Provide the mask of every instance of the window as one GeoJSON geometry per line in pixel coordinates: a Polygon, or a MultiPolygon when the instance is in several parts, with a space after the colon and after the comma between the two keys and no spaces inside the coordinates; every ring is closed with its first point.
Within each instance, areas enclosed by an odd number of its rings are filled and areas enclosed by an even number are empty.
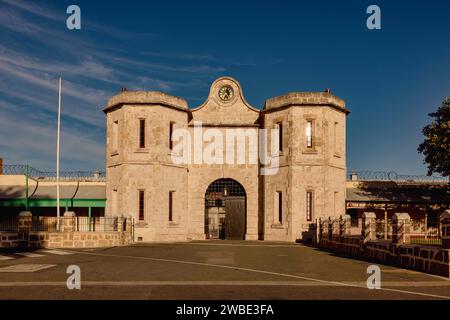
{"type": "Polygon", "coordinates": [[[282,193],[281,191],[277,191],[278,203],[278,220],[281,225],[283,222],[283,216],[282,199],[282,193]]]}
{"type": "Polygon", "coordinates": [[[119,215],[119,214],[117,206],[117,189],[113,189],[112,192],[112,199],[111,204],[112,202],[111,212],[114,216],[119,215]]]}
{"type": "Polygon", "coordinates": [[[145,148],[145,119],[140,119],[139,122],[139,147],[141,148],[145,148]]]}
{"type": "Polygon", "coordinates": [[[338,154],[339,153],[338,142],[338,124],[339,126],[338,122],[335,122],[334,125],[334,146],[335,154],[338,154]]]}
{"type": "Polygon", "coordinates": [[[309,222],[311,222],[313,218],[313,192],[309,191],[307,192],[306,207],[306,220],[309,222]]]}
{"type": "Polygon", "coordinates": [[[170,122],[169,133],[169,147],[171,151],[173,149],[173,145],[172,138],[174,127],[174,122],[170,122]]]}
{"type": "Polygon", "coordinates": [[[279,137],[278,135],[279,141],[279,151],[282,152],[283,150],[283,126],[282,122],[281,122],[277,123],[277,124],[279,132],[279,137]]]}
{"type": "Polygon", "coordinates": [[[170,191],[169,194],[169,221],[172,222],[173,220],[173,199],[174,191],[170,191]]]}
{"type": "Polygon", "coordinates": [[[117,151],[118,147],[118,135],[119,137],[118,129],[119,131],[118,124],[119,126],[118,121],[114,121],[113,123],[112,132],[112,151],[115,152],[117,151]]]}
{"type": "Polygon", "coordinates": [[[145,213],[144,215],[145,209],[145,193],[143,190],[139,190],[138,209],[139,221],[144,221],[145,219],[145,213]]]}
{"type": "Polygon", "coordinates": [[[333,205],[334,203],[333,211],[335,215],[338,215],[339,211],[338,213],[338,201],[339,197],[338,196],[338,192],[334,192],[334,198],[333,205]]]}
{"type": "Polygon", "coordinates": [[[312,120],[308,120],[307,122],[306,131],[306,144],[307,148],[312,148],[313,146],[313,122],[312,120]]]}

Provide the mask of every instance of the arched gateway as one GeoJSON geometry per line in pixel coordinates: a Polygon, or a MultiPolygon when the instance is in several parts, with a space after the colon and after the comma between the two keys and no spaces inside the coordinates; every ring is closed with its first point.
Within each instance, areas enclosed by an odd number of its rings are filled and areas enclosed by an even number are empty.
{"type": "Polygon", "coordinates": [[[246,232],[246,192],[242,185],[233,179],[224,178],[214,181],[208,188],[205,194],[205,233],[207,239],[217,239],[240,240],[244,240],[246,232]]]}

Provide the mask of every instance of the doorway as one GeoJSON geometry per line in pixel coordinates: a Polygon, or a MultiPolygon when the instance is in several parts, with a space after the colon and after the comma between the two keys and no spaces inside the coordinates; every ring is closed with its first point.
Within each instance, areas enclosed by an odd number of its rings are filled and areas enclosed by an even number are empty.
{"type": "Polygon", "coordinates": [[[214,181],[208,188],[205,194],[205,233],[207,239],[244,240],[246,231],[246,192],[242,185],[233,179],[225,178],[214,181]]]}

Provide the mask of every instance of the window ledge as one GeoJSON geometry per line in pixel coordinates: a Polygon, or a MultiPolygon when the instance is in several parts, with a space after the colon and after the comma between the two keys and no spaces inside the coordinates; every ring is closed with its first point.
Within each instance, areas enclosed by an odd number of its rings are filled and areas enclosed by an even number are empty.
{"type": "Polygon", "coordinates": [[[119,153],[116,149],[114,152],[113,150],[110,154],[110,156],[115,156],[119,155],[119,153]]]}
{"type": "Polygon", "coordinates": [[[334,153],[334,157],[338,158],[342,158],[341,157],[340,153],[334,153]]]}
{"type": "Polygon", "coordinates": [[[169,228],[172,228],[179,227],[179,223],[175,222],[169,222],[168,225],[169,228]]]}
{"type": "Polygon", "coordinates": [[[149,153],[149,149],[145,148],[140,148],[138,149],[137,149],[133,152],[136,153],[149,153]]]}
{"type": "Polygon", "coordinates": [[[147,223],[144,221],[139,221],[135,223],[135,227],[139,228],[144,227],[148,227],[148,223],[147,223]]]}
{"type": "Polygon", "coordinates": [[[274,229],[283,229],[286,227],[282,226],[284,225],[279,223],[275,223],[271,225],[271,228],[274,229]]]}
{"type": "Polygon", "coordinates": [[[315,148],[306,148],[303,150],[303,154],[318,154],[318,150],[315,148]]]}

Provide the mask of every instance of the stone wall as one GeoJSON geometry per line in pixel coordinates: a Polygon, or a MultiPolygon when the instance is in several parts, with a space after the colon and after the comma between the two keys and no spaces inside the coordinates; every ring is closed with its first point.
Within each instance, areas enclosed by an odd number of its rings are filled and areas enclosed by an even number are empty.
{"type": "Polygon", "coordinates": [[[394,228],[393,241],[383,240],[374,240],[374,220],[371,213],[365,214],[361,236],[341,235],[338,234],[330,225],[330,220],[318,221],[317,244],[320,248],[334,252],[345,256],[372,261],[383,264],[391,265],[447,277],[450,277],[450,265],[449,258],[450,248],[448,240],[450,233],[450,209],[441,216],[442,234],[443,246],[437,246],[413,245],[408,242],[408,218],[404,213],[397,214],[398,220],[398,225],[394,228]]]}
{"type": "Polygon", "coordinates": [[[74,213],[66,212],[62,220],[60,232],[38,232],[32,231],[32,215],[28,212],[22,212],[19,217],[18,232],[0,232],[0,248],[22,247],[43,248],[85,248],[108,247],[127,245],[133,242],[133,227],[130,220],[125,220],[121,217],[117,218],[117,226],[116,231],[102,232],[82,232],[74,231],[75,219],[74,213]]]}

